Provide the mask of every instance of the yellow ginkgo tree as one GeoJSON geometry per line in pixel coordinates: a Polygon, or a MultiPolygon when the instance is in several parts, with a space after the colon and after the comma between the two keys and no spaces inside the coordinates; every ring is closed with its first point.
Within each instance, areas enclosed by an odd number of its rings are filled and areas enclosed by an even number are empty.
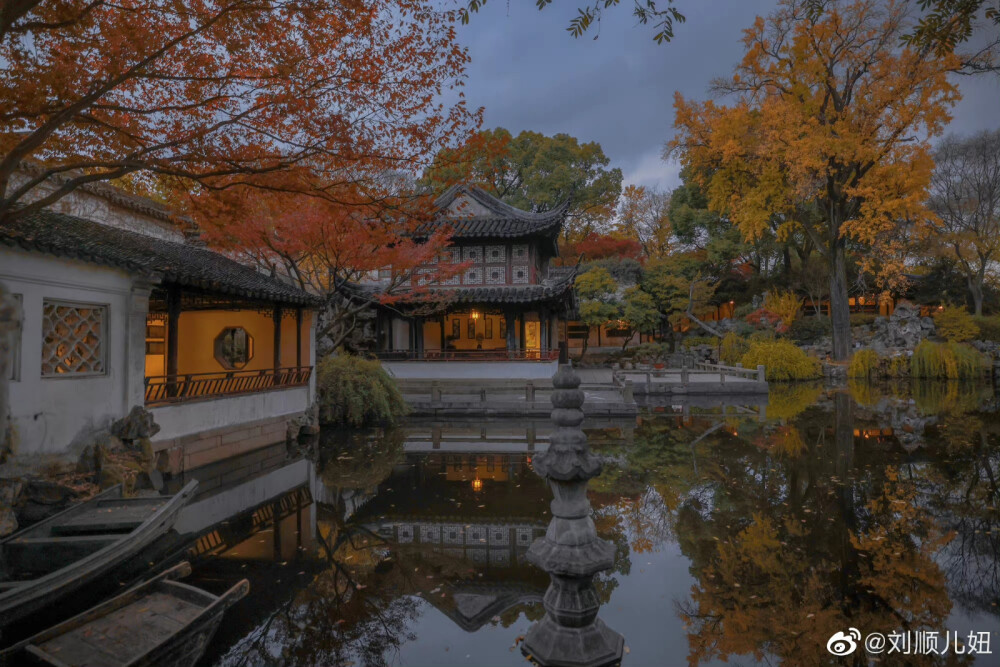
{"type": "Polygon", "coordinates": [[[845,361],[851,350],[848,293],[848,249],[856,249],[862,269],[877,269],[887,288],[900,278],[907,237],[933,216],[925,205],[933,164],[929,138],[941,133],[959,93],[947,74],[960,66],[955,54],[903,44],[902,37],[912,28],[911,3],[895,0],[782,0],[776,10],[744,32],[745,54],[731,78],[715,82],[714,91],[727,97],[726,103],[698,103],[675,96],[677,136],[667,146],[705,187],[711,208],[728,216],[750,240],[776,228],[779,238],[802,229],[814,243],[828,265],[834,358],[845,361]]]}

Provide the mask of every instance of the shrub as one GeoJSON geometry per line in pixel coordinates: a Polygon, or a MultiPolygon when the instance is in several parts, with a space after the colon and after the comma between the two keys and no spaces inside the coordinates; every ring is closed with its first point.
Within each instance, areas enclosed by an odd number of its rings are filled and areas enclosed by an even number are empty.
{"type": "Polygon", "coordinates": [[[954,342],[937,343],[923,339],[914,351],[910,365],[911,376],[919,378],[971,379],[980,379],[988,368],[983,355],[970,346],[954,342]]]}
{"type": "Polygon", "coordinates": [[[317,367],[317,390],[321,423],[346,424],[352,426],[393,423],[405,415],[409,409],[393,379],[384,371],[378,361],[343,354],[336,356],[326,356],[317,367]]]}
{"type": "Polygon", "coordinates": [[[880,360],[879,356],[874,350],[868,349],[861,349],[852,356],[848,371],[848,377],[858,379],[869,379],[879,374],[880,360]]]}
{"type": "Polygon", "coordinates": [[[713,336],[696,336],[684,339],[683,344],[684,347],[689,349],[701,345],[706,345],[714,347],[718,346],[720,342],[720,338],[713,336]]]}
{"type": "Polygon", "coordinates": [[[782,323],[786,328],[791,326],[792,322],[796,319],[801,308],[803,300],[791,291],[783,292],[776,290],[772,290],[766,294],[764,302],[764,308],[778,315],[782,323]]]}
{"type": "Polygon", "coordinates": [[[720,362],[727,365],[733,365],[742,361],[743,356],[749,350],[749,343],[743,338],[732,332],[728,332],[721,341],[720,352],[720,362]]]}
{"type": "Polygon", "coordinates": [[[946,306],[939,310],[934,312],[933,317],[937,334],[950,342],[961,342],[976,338],[979,334],[979,329],[973,318],[964,307],[946,306]]]}
{"type": "Polygon", "coordinates": [[[633,347],[627,348],[631,353],[632,358],[644,363],[649,363],[664,360],[669,353],[669,344],[652,342],[646,342],[633,347]]]}
{"type": "Polygon", "coordinates": [[[979,339],[989,341],[1000,342],[1000,315],[994,315],[992,316],[977,316],[973,317],[973,321],[979,327],[979,339]]]}
{"type": "Polygon", "coordinates": [[[752,313],[756,310],[752,303],[745,303],[736,307],[733,312],[733,319],[744,320],[752,313]]]}
{"type": "Polygon", "coordinates": [[[822,376],[822,370],[819,361],[809,356],[801,349],[788,340],[775,340],[773,341],[750,341],[748,351],[743,355],[742,362],[745,368],[753,368],[762,364],[766,369],[766,379],[771,381],[816,379],[822,376]]]}
{"type": "Polygon", "coordinates": [[[887,375],[892,378],[902,378],[909,377],[911,368],[911,361],[910,357],[901,354],[896,356],[890,357],[888,364],[887,375]]]}
{"type": "Polygon", "coordinates": [[[852,313],[849,317],[850,325],[853,326],[869,325],[873,324],[878,315],[871,313],[852,313]]]}
{"type": "Polygon", "coordinates": [[[828,316],[807,316],[795,320],[791,325],[789,329],[789,337],[797,342],[815,341],[824,336],[828,336],[832,334],[832,322],[828,316]]]}

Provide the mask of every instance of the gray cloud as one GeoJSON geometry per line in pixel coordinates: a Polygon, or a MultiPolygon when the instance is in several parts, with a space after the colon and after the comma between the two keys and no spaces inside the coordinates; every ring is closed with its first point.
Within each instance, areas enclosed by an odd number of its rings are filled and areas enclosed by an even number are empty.
{"type": "MultiPolygon", "coordinates": [[[[552,4],[540,12],[529,2],[504,3],[494,0],[459,31],[459,39],[468,46],[472,57],[465,92],[471,106],[485,106],[485,127],[503,126],[514,132],[532,130],[550,134],[564,131],[584,141],[599,141],[614,165],[622,168],[628,182],[665,187],[676,186],[678,167],[660,160],[663,143],[673,135],[673,92],[678,91],[688,98],[706,99],[711,78],[728,74],[743,54],[742,32],[758,14],[766,14],[776,4],[771,0],[682,0],[678,3],[688,20],[675,28],[676,40],[664,45],[655,45],[650,26],[636,26],[626,7],[607,13],[599,30],[577,40],[564,31],[577,6],[568,0],[552,4]]],[[[964,98],[956,108],[950,131],[965,133],[1000,126],[1000,76],[960,77],[959,82],[964,98]]]]}

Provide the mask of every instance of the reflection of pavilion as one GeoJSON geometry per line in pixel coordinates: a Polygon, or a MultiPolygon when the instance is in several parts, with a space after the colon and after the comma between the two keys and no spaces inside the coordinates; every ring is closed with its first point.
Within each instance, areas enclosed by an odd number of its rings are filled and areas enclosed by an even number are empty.
{"type": "Polygon", "coordinates": [[[436,520],[410,521],[383,521],[367,524],[367,527],[389,541],[401,545],[413,545],[419,547],[428,547],[445,555],[470,562],[474,565],[486,565],[503,568],[525,564],[525,554],[532,541],[545,532],[545,525],[541,523],[511,522],[497,523],[457,523],[453,517],[436,520]]]}
{"type": "Polygon", "coordinates": [[[445,555],[483,566],[508,567],[525,564],[524,554],[534,539],[545,532],[545,524],[539,515],[544,504],[537,504],[538,489],[529,484],[521,501],[494,507],[484,505],[479,495],[486,486],[491,487],[490,499],[494,497],[505,487],[530,478],[530,457],[525,454],[480,451],[407,455],[409,467],[383,484],[379,494],[363,512],[376,514],[379,518],[365,524],[369,529],[395,544],[429,548],[445,555]],[[426,498],[425,502],[394,502],[395,488],[409,486],[406,481],[420,486],[426,498]]]}
{"type": "Polygon", "coordinates": [[[475,632],[495,617],[516,606],[541,604],[545,585],[534,585],[513,581],[483,583],[467,581],[457,583],[452,586],[456,591],[450,597],[442,598],[432,595],[424,596],[429,603],[447,616],[466,632],[475,632]]]}
{"type": "Polygon", "coordinates": [[[427,580],[427,590],[412,590],[468,632],[475,631],[512,607],[540,603],[547,581],[544,574],[527,563],[525,556],[531,543],[546,531],[547,488],[531,471],[528,451],[505,451],[479,445],[468,451],[411,452],[408,438],[406,466],[397,466],[390,478],[380,484],[378,492],[353,517],[389,543],[394,551],[434,563],[461,563],[461,575],[427,580]],[[476,575],[468,576],[468,567],[474,568],[476,575]]]}

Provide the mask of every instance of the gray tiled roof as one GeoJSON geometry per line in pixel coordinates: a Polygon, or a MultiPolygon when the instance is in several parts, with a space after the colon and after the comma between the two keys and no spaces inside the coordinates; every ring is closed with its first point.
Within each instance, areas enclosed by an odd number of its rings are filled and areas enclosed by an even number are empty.
{"type": "Polygon", "coordinates": [[[415,232],[415,236],[424,236],[436,231],[440,226],[446,224],[452,226],[452,238],[516,238],[530,236],[542,236],[555,237],[560,231],[568,206],[566,202],[549,211],[539,213],[520,210],[503,202],[477,186],[457,185],[450,188],[435,200],[435,208],[443,211],[458,197],[464,195],[469,197],[488,211],[488,214],[452,215],[442,215],[435,220],[421,225],[415,232]]]}
{"type": "Polygon", "coordinates": [[[43,209],[13,220],[0,222],[0,244],[13,247],[120,268],[134,274],[147,275],[162,282],[251,299],[299,305],[320,305],[321,298],[259,272],[252,268],[206,248],[164,240],[43,209]]]}
{"type": "Polygon", "coordinates": [[[461,287],[457,287],[447,291],[443,287],[440,292],[441,299],[450,303],[487,304],[521,304],[544,301],[561,297],[568,293],[574,284],[575,272],[557,280],[549,280],[540,284],[526,285],[508,285],[461,287]]]}

